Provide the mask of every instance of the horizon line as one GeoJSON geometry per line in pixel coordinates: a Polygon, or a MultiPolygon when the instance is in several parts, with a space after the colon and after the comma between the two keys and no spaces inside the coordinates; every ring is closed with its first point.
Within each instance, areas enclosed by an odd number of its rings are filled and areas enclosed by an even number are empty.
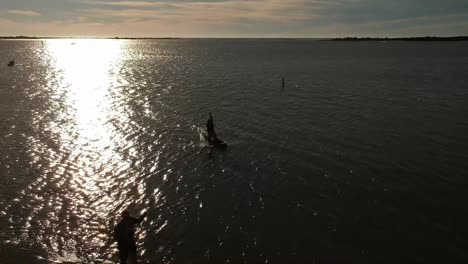
{"type": "Polygon", "coordinates": [[[306,39],[315,40],[361,40],[386,39],[390,40],[407,39],[446,39],[467,38],[468,40],[468,35],[444,36],[417,36],[395,37],[380,37],[358,36],[334,37],[121,37],[113,36],[115,37],[105,36],[34,36],[19,35],[15,36],[0,36],[0,39],[124,39],[136,39],[134,40],[143,39],[281,39],[288,40],[301,39],[308,40],[306,39]]]}

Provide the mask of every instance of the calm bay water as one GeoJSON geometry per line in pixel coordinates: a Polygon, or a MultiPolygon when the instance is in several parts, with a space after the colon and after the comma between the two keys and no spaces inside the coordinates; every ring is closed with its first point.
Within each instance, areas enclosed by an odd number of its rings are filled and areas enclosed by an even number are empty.
{"type": "Polygon", "coordinates": [[[48,40],[42,41],[0,41],[0,178],[0,258],[2,263],[89,263],[101,259],[116,261],[116,245],[112,240],[112,229],[119,219],[119,212],[128,207],[134,216],[146,210],[150,213],[137,232],[141,263],[387,263],[468,262],[468,51],[466,43],[348,42],[324,42],[308,40],[48,40]],[[211,149],[200,139],[209,110],[213,113],[217,135],[230,145],[226,151],[211,149]],[[6,63],[14,57],[17,66],[6,68],[6,63]],[[281,77],[285,77],[285,89],[281,88],[281,77]]]}

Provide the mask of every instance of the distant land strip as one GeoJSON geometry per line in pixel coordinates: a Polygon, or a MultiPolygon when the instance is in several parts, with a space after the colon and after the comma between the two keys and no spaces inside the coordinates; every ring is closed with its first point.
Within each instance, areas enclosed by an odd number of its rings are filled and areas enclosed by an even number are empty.
{"type": "Polygon", "coordinates": [[[22,36],[0,36],[0,39],[179,39],[181,38],[173,37],[42,37],[22,36]]]}
{"type": "Polygon", "coordinates": [[[386,38],[388,37],[382,38],[360,37],[353,37],[337,38],[329,39],[327,40],[336,41],[468,41],[468,36],[461,36],[445,37],[441,37],[427,36],[425,37],[413,37],[391,38],[386,38]]]}
{"type": "Polygon", "coordinates": [[[111,39],[134,40],[149,40],[153,39],[157,40],[172,39],[254,39],[258,40],[265,39],[288,40],[306,40],[329,41],[383,41],[381,42],[390,41],[468,41],[468,36],[437,37],[436,36],[416,37],[399,37],[395,38],[383,37],[384,38],[378,37],[379,38],[371,37],[354,37],[332,38],[265,38],[222,38],[224,37],[216,38],[211,37],[207,38],[201,38],[164,37],[45,37],[23,36],[0,36],[0,39],[36,40],[39,39],[111,39]]]}

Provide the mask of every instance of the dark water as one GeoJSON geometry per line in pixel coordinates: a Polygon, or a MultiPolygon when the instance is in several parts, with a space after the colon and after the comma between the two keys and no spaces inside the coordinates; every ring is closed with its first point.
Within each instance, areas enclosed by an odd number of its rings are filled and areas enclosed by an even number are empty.
{"type": "Polygon", "coordinates": [[[48,40],[41,41],[0,41],[0,178],[0,258],[2,263],[90,263],[99,259],[116,260],[117,254],[111,231],[121,210],[128,208],[134,216],[148,209],[149,214],[138,234],[141,263],[389,263],[468,262],[468,43],[433,43],[379,42],[341,43],[300,40],[170,40],[144,41],[102,40],[48,40]],[[209,111],[213,112],[217,134],[230,145],[225,152],[208,148],[200,138],[209,111]],[[6,68],[6,63],[14,57],[17,66],[6,68]],[[281,88],[281,77],[285,77],[285,89],[281,88]]]}

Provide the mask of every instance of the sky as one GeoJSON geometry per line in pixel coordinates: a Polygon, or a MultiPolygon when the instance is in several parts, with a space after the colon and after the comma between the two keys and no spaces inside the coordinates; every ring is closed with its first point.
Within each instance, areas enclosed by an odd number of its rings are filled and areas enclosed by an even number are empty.
{"type": "Polygon", "coordinates": [[[387,37],[426,36],[445,36],[468,35],[468,0],[141,0],[137,1],[127,0],[0,0],[0,36],[12,36],[21,35],[34,36],[141,37],[251,37],[320,38],[354,36],[387,37]]]}

